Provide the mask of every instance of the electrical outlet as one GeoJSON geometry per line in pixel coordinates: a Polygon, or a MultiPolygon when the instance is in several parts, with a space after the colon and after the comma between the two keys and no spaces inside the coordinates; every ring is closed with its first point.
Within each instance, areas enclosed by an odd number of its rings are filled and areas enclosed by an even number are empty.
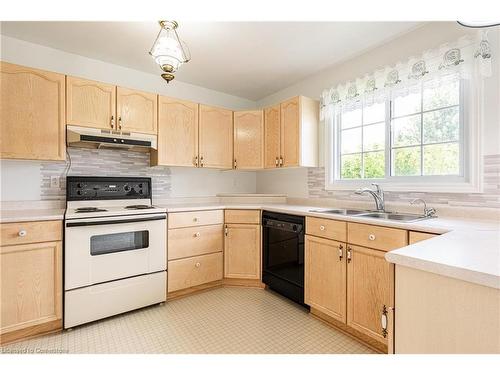
{"type": "Polygon", "coordinates": [[[51,176],[50,179],[50,187],[53,188],[59,188],[60,186],[60,180],[59,176],[51,176]]]}

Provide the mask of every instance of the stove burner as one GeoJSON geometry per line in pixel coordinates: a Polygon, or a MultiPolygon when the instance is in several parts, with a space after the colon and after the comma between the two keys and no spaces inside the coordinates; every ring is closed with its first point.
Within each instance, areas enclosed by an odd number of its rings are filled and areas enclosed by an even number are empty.
{"type": "Polygon", "coordinates": [[[154,206],[146,205],[129,205],[131,206],[126,206],[125,209],[148,209],[155,208],[154,206]]]}
{"type": "Polygon", "coordinates": [[[81,208],[76,208],[75,211],[77,213],[97,212],[103,212],[108,210],[100,208],[94,207],[79,207],[81,208]]]}

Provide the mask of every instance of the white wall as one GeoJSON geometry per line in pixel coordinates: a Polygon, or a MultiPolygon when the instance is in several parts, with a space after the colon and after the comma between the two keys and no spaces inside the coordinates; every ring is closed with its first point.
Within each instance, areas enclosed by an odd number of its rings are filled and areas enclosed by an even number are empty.
{"type": "MultiPolygon", "coordinates": [[[[337,64],[302,81],[262,99],[257,102],[259,107],[269,106],[296,95],[303,95],[314,98],[319,98],[321,93],[325,89],[361,76],[377,69],[403,61],[414,55],[421,55],[423,51],[438,47],[444,43],[456,40],[460,37],[469,33],[475,35],[476,31],[464,28],[453,22],[432,22],[390,41],[383,45],[341,63],[337,64]]],[[[493,51],[493,76],[485,80],[485,91],[483,140],[483,155],[496,155],[500,153],[500,27],[489,30],[489,38],[493,51]]],[[[277,190],[290,196],[307,197],[307,173],[296,170],[292,170],[283,178],[281,169],[257,172],[257,193],[273,192],[277,190]]],[[[320,139],[320,145],[325,140],[320,139]]]]}
{"type": "MultiPolygon", "coordinates": [[[[236,110],[240,109],[255,108],[256,102],[175,80],[168,84],[159,76],[92,59],[9,37],[0,34],[1,50],[0,60],[4,61],[105,82],[118,85],[157,93],[202,103],[224,107],[236,110]]],[[[243,193],[256,193],[256,172],[241,172],[229,171],[223,172],[211,170],[189,169],[171,169],[172,196],[211,195],[222,192],[243,193]]],[[[0,160],[1,183],[0,200],[5,201],[28,200],[40,200],[40,163],[31,161],[0,160]]]]}

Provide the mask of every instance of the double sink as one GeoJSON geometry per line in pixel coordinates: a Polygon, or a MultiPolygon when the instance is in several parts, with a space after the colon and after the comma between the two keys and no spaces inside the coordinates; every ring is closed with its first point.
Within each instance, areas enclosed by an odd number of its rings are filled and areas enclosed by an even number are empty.
{"type": "Polygon", "coordinates": [[[428,216],[405,213],[383,212],[366,210],[346,209],[338,209],[317,209],[309,210],[309,212],[313,212],[325,214],[333,214],[357,217],[373,218],[377,219],[390,220],[402,222],[412,222],[427,219],[432,217],[428,216]]]}

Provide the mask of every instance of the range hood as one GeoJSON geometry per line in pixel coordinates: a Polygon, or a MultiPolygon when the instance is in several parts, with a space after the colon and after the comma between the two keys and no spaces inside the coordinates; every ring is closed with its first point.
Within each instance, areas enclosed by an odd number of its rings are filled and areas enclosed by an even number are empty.
{"type": "Polygon", "coordinates": [[[111,130],[82,127],[70,125],[67,125],[67,132],[66,137],[68,146],[72,147],[95,148],[117,148],[128,149],[147,152],[151,149],[157,149],[157,138],[155,135],[151,135],[136,133],[111,130]]]}

